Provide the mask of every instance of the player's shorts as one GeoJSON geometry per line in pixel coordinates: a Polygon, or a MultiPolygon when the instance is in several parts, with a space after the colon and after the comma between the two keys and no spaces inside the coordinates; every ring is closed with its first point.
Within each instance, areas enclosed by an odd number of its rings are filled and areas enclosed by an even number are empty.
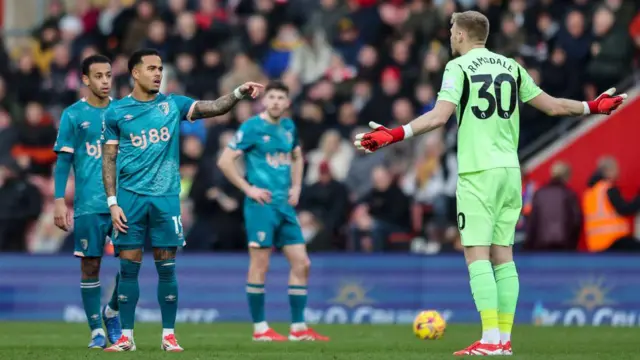
{"type": "Polygon", "coordinates": [[[183,246],[184,238],[180,210],[180,201],[178,195],[158,196],[141,195],[124,189],[119,189],[117,195],[118,203],[127,219],[126,225],[128,226],[127,233],[121,233],[114,230],[113,242],[116,255],[122,250],[135,249],[140,249],[144,247],[145,241],[149,237],[153,248],[170,248],[183,246]]]}
{"type": "Polygon", "coordinates": [[[102,257],[104,252],[107,236],[112,235],[112,223],[110,214],[88,214],[75,217],[74,222],[74,255],[78,257],[102,257]]]}
{"type": "Polygon", "coordinates": [[[522,192],[521,173],[519,168],[496,168],[477,172],[460,174],[458,179],[456,192],[457,208],[457,220],[463,246],[488,246],[492,245],[509,246],[514,245],[515,228],[521,214],[522,202],[522,192]]]}
{"type": "Polygon", "coordinates": [[[270,248],[274,246],[280,248],[290,245],[301,244],[305,244],[295,210],[292,206],[285,204],[280,205],[270,204],[262,205],[251,200],[246,200],[244,207],[244,215],[248,246],[251,248],[270,248]]]}

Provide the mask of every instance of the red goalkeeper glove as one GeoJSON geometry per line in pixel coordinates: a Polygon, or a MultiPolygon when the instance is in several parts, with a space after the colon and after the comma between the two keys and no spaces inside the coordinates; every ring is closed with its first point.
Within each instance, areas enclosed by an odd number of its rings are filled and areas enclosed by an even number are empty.
{"type": "Polygon", "coordinates": [[[617,89],[613,88],[610,88],[595,99],[595,100],[583,102],[585,109],[585,114],[609,114],[620,106],[627,97],[627,94],[623,93],[624,94],[614,95],[617,89]]]}
{"type": "Polygon", "coordinates": [[[374,122],[369,122],[369,127],[373,128],[373,132],[357,134],[354,143],[357,149],[366,151],[367,152],[373,152],[381,148],[413,136],[413,132],[409,124],[401,127],[390,129],[374,122]]]}

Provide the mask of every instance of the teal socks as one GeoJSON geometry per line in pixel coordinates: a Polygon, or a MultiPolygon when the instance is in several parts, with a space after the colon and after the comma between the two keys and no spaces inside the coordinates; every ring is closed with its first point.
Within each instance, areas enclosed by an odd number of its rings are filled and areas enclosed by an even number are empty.
{"type": "Polygon", "coordinates": [[[135,312],[139,296],[139,286],[138,277],[141,265],[141,263],[124,259],[120,259],[120,279],[118,287],[118,296],[120,316],[122,327],[124,329],[131,330],[134,328],[135,312]]]}
{"type": "Polygon", "coordinates": [[[304,323],[304,312],[307,302],[307,287],[303,286],[289,285],[288,291],[289,301],[291,313],[291,320],[292,324],[304,323]]]}
{"type": "Polygon", "coordinates": [[[249,282],[246,286],[246,290],[249,307],[253,323],[260,323],[265,321],[265,312],[264,308],[265,300],[265,293],[264,284],[249,284],[249,282]]]}
{"type": "Polygon", "coordinates": [[[119,311],[118,294],[118,288],[119,284],[120,276],[119,272],[118,272],[115,279],[115,285],[110,299],[108,303],[109,308],[115,311],[119,311]]]}
{"type": "Polygon", "coordinates": [[[156,260],[155,263],[159,279],[157,291],[157,296],[160,307],[162,319],[162,325],[163,329],[174,329],[175,325],[178,305],[178,286],[175,271],[175,259],[170,259],[166,260],[156,260]]]}
{"type": "Polygon", "coordinates": [[[98,329],[102,329],[102,320],[100,314],[101,286],[98,278],[93,278],[91,279],[81,280],[81,293],[83,305],[90,329],[93,330],[98,329]]]}

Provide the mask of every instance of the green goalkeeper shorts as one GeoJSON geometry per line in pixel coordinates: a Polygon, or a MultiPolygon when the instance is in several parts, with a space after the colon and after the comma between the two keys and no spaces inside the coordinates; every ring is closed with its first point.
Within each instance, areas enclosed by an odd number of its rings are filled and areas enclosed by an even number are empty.
{"type": "Polygon", "coordinates": [[[522,202],[522,184],[520,168],[495,168],[482,171],[460,174],[458,179],[456,192],[457,208],[457,220],[463,246],[489,246],[493,245],[510,246],[514,244],[515,228],[521,214],[522,202]]]}

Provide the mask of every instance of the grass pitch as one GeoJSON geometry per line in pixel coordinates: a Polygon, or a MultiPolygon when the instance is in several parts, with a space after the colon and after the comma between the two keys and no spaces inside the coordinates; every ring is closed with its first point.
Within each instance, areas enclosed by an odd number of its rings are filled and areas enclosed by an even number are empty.
{"type": "MultiPolygon", "coordinates": [[[[89,340],[89,331],[85,324],[0,322],[0,360],[34,360],[123,358],[136,360],[170,358],[181,359],[204,359],[249,360],[253,359],[296,360],[378,360],[444,359],[452,358],[452,352],[467,346],[479,337],[480,325],[450,325],[443,339],[432,341],[420,341],[413,336],[410,326],[384,325],[319,325],[315,327],[318,331],[331,337],[332,341],[328,343],[254,343],[250,342],[251,328],[250,324],[230,324],[224,323],[208,325],[179,324],[176,335],[186,352],[178,354],[165,354],[160,349],[160,338],[161,328],[159,324],[141,324],[136,327],[135,336],[138,352],[114,354],[85,348],[89,340]]],[[[521,359],[571,359],[580,360],[593,359],[606,360],[638,359],[638,351],[640,344],[640,328],[584,327],[546,327],[516,326],[513,337],[515,357],[521,359]]],[[[272,324],[274,329],[286,334],[287,324],[272,324]]]]}

